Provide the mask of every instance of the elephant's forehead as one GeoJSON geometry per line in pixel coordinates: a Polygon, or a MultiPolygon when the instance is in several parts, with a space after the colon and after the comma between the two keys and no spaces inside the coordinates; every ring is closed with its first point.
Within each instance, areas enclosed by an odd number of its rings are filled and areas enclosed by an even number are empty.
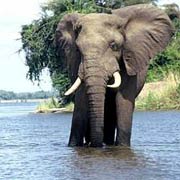
{"type": "Polygon", "coordinates": [[[85,25],[88,24],[88,25],[91,24],[104,25],[108,24],[117,26],[116,25],[121,21],[119,17],[118,19],[116,15],[105,14],[101,13],[103,14],[99,14],[91,13],[92,14],[88,14],[82,17],[80,21],[81,23],[85,25]]]}

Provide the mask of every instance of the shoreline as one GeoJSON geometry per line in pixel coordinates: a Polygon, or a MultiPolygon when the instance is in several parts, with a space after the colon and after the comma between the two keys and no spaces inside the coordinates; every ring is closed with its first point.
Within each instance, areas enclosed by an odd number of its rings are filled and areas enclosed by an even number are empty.
{"type": "MultiPolygon", "coordinates": [[[[73,110],[69,110],[65,108],[51,108],[53,109],[45,110],[37,110],[33,113],[42,114],[49,114],[53,113],[54,114],[69,113],[73,113],[73,110]]],[[[152,110],[154,109],[149,110],[145,109],[137,109],[135,108],[134,112],[144,112],[148,111],[149,112],[162,112],[175,111],[180,112],[180,110],[178,109],[156,109],[152,110]]]]}
{"type": "Polygon", "coordinates": [[[3,103],[26,103],[27,101],[27,103],[31,102],[35,102],[40,103],[49,99],[14,99],[12,100],[0,100],[0,104],[3,103]]]}
{"type": "Polygon", "coordinates": [[[46,114],[51,113],[57,113],[55,114],[64,113],[73,113],[73,110],[70,110],[64,107],[65,108],[53,108],[45,110],[40,109],[42,110],[36,110],[35,113],[40,113],[38,114],[45,113],[45,114],[48,113],[46,114]]]}
{"type": "MultiPolygon", "coordinates": [[[[170,79],[170,80],[154,82],[146,83],[143,88],[142,90],[136,99],[135,106],[135,111],[168,111],[172,110],[176,111],[180,111],[180,95],[177,90],[180,86],[178,81],[177,83],[174,79],[170,79]]],[[[36,113],[54,113],[73,112],[73,104],[70,106],[68,105],[62,108],[48,108],[46,105],[41,108],[36,110],[36,113]]]]}
{"type": "MultiPolygon", "coordinates": [[[[154,82],[146,83],[143,88],[139,95],[136,99],[135,106],[135,111],[157,111],[180,110],[180,82],[175,81],[174,79],[170,79],[170,80],[154,82]]],[[[35,110],[35,113],[72,113],[74,108],[74,104],[72,103],[66,105],[66,106],[59,108],[59,105],[56,99],[53,98],[53,102],[51,97],[46,99],[22,99],[4,100],[0,100],[0,104],[11,103],[37,103],[37,106],[35,110]]]]}

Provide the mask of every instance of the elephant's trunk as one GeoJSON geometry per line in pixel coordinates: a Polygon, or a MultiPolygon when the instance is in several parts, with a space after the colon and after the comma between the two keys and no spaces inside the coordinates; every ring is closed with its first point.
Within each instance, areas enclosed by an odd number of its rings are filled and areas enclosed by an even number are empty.
{"type": "Polygon", "coordinates": [[[89,93],[88,94],[88,104],[89,108],[88,115],[90,123],[90,132],[91,146],[102,146],[104,133],[104,106],[105,94],[105,90],[103,90],[104,92],[97,91],[94,93],[93,94],[94,89],[98,89],[100,88],[97,86],[93,86],[88,88],[89,93]]]}
{"type": "Polygon", "coordinates": [[[104,128],[104,110],[105,94],[107,83],[105,72],[102,72],[102,71],[95,61],[90,61],[89,63],[87,60],[85,67],[85,79],[86,89],[88,100],[88,115],[90,127],[90,136],[91,146],[95,146],[95,147],[104,145],[103,144],[104,128]]]}

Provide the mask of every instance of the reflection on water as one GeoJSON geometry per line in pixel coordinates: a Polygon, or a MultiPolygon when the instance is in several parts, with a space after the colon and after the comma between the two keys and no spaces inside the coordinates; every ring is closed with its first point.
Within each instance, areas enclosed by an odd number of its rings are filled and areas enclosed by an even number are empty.
{"type": "MultiPolygon", "coordinates": [[[[179,155],[180,149],[180,112],[136,112],[134,116],[132,142],[132,148],[113,147],[95,148],[71,148],[67,146],[69,135],[71,119],[72,114],[39,114],[27,113],[27,105],[23,111],[23,107],[17,107],[22,110],[20,114],[16,112],[17,106],[8,106],[9,111],[6,107],[0,107],[0,123],[1,124],[0,133],[0,180],[27,180],[79,180],[106,179],[111,180],[118,179],[123,180],[136,179],[149,180],[179,179],[180,175],[180,159],[179,155]],[[7,110],[1,111],[3,108],[7,110]],[[11,112],[10,115],[7,111],[11,112]]],[[[36,106],[30,105],[30,112],[36,106]]]]}
{"type": "Polygon", "coordinates": [[[86,179],[123,179],[127,178],[131,179],[135,177],[139,179],[138,177],[142,177],[142,173],[140,172],[144,169],[145,165],[145,161],[146,162],[142,154],[137,154],[132,150],[128,148],[111,147],[103,149],[83,148],[76,149],[76,151],[78,155],[72,162],[74,162],[74,167],[78,167],[77,171],[81,174],[87,173],[86,174],[86,179]]]}

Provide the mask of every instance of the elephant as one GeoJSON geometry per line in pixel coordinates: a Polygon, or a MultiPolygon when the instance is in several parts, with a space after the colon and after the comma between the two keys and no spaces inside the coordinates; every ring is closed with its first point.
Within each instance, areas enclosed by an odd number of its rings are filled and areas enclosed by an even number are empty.
{"type": "Polygon", "coordinates": [[[174,29],[171,21],[164,11],[157,8],[151,5],[145,4],[139,4],[113,10],[109,13],[93,13],[87,14],[73,13],[64,15],[57,26],[54,39],[57,51],[64,54],[67,67],[72,84],[69,90],[66,91],[65,95],[69,95],[75,92],[74,103],[74,108],[72,120],[71,131],[68,146],[84,146],[85,144],[92,147],[101,147],[105,145],[130,146],[131,142],[132,121],[136,98],[144,86],[150,60],[158,53],[165,49],[174,33],[174,29]]]}

